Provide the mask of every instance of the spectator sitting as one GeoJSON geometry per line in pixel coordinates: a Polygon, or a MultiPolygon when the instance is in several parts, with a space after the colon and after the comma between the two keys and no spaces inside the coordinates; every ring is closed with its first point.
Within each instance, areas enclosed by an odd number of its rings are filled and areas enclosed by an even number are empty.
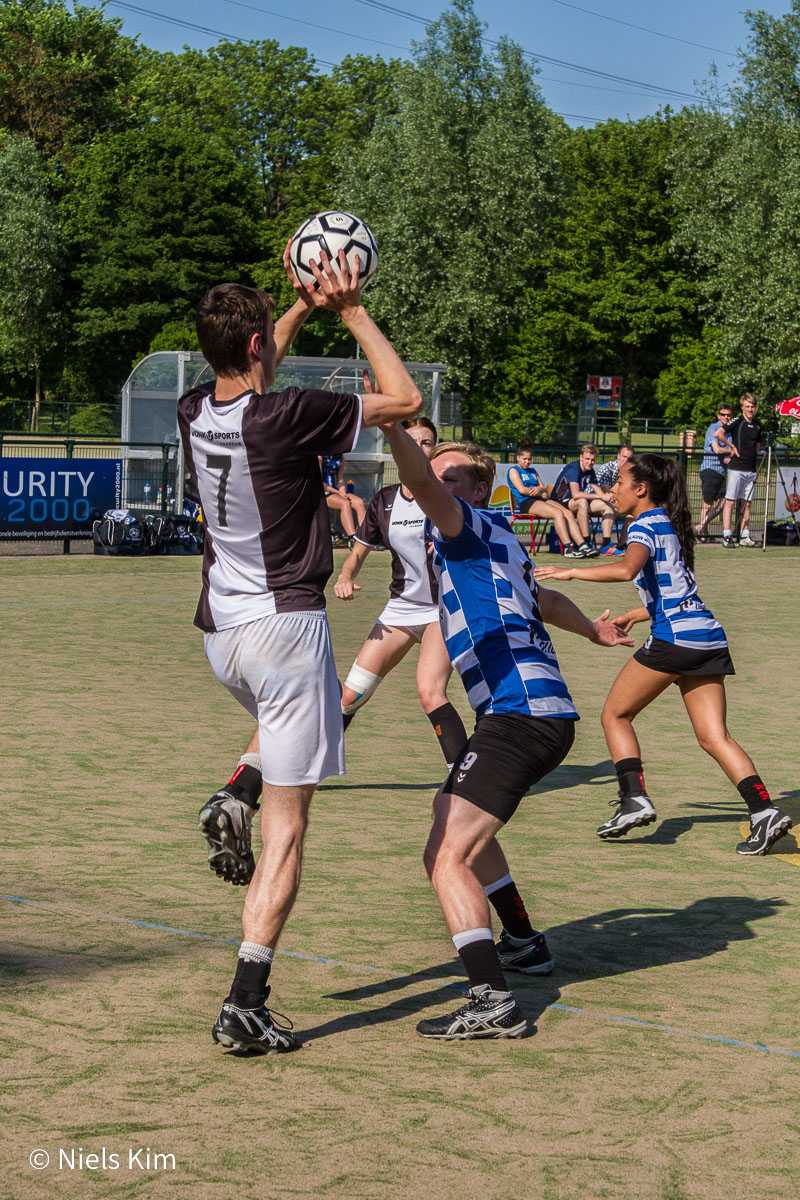
{"type": "Polygon", "coordinates": [[[579,459],[566,465],[558,476],[551,495],[551,499],[566,507],[575,514],[583,539],[580,549],[582,557],[593,557],[600,553],[590,538],[590,515],[599,515],[602,520],[602,551],[611,546],[611,534],[615,517],[615,511],[609,502],[596,492],[604,493],[606,489],[599,481],[594,468],[598,452],[597,447],[592,444],[586,444],[581,447],[579,459]],[[594,490],[590,492],[586,489],[591,485],[594,490]]]}
{"type": "MultiPolygon", "coordinates": [[[[609,493],[616,483],[621,469],[633,456],[634,450],[630,443],[625,443],[620,446],[615,458],[597,467],[595,471],[600,486],[605,492],[609,493]]],[[[618,555],[624,553],[627,531],[631,519],[625,516],[618,538],[616,547],[610,544],[603,552],[607,555],[618,555]]],[[[588,491],[593,491],[592,485],[589,485],[588,491]]]]}
{"type": "Polygon", "coordinates": [[[339,513],[345,538],[336,538],[333,545],[351,547],[356,528],[364,520],[366,509],[363,500],[354,493],[348,492],[344,480],[344,455],[330,455],[319,458],[327,507],[339,513]]]}
{"type": "Polygon", "coordinates": [[[559,539],[564,547],[564,557],[577,558],[586,556],[579,547],[584,540],[578,523],[570,510],[548,498],[547,493],[531,463],[532,455],[530,439],[525,438],[518,445],[516,451],[516,466],[509,469],[508,482],[516,510],[521,514],[529,514],[553,521],[559,539]]]}

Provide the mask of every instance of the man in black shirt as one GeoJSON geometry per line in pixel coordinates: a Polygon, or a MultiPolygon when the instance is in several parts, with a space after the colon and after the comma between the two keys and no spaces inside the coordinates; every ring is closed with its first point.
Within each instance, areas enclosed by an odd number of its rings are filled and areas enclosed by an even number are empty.
{"type": "Polygon", "coordinates": [[[735,548],[737,544],[732,534],[732,516],[734,504],[738,500],[743,501],[739,545],[753,548],[758,544],[750,537],[749,524],[750,511],[757,470],[757,460],[761,445],[762,429],[760,422],[755,418],[756,406],[753,394],[747,393],[740,398],[742,413],[725,426],[725,432],[732,441],[735,448],[728,465],[727,487],[723,515],[723,544],[728,548],[735,548]]]}

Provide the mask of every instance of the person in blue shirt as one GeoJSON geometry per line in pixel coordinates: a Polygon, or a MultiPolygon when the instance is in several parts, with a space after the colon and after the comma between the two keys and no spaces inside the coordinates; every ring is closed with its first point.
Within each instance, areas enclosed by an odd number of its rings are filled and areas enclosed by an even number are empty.
{"type": "Polygon", "coordinates": [[[363,500],[353,492],[348,492],[344,478],[344,455],[326,455],[319,458],[327,508],[339,512],[345,538],[334,541],[335,548],[341,548],[345,545],[352,549],[355,531],[364,519],[366,508],[363,500]]]}
{"type": "Polygon", "coordinates": [[[557,478],[550,498],[565,507],[575,514],[583,538],[582,557],[593,557],[600,553],[594,545],[590,536],[590,519],[592,515],[600,516],[602,527],[602,548],[610,547],[614,520],[614,510],[603,494],[606,490],[599,480],[594,468],[598,453],[597,446],[586,444],[581,447],[579,459],[565,466],[557,478]]]}
{"type": "Polygon", "coordinates": [[[564,547],[564,556],[568,558],[579,558],[593,555],[593,548],[585,542],[580,528],[573,514],[568,508],[549,499],[545,488],[532,465],[532,448],[530,440],[525,438],[518,445],[516,451],[516,466],[509,469],[508,484],[515,510],[522,514],[529,514],[553,521],[558,538],[564,547]]]}
{"type": "Polygon", "coordinates": [[[705,541],[708,525],[723,510],[725,485],[725,468],[732,454],[736,453],[735,447],[725,434],[725,426],[731,422],[733,414],[731,405],[723,402],[719,407],[716,419],[707,427],[704,440],[704,456],[702,460],[699,474],[701,483],[703,502],[700,521],[695,527],[695,533],[700,541],[705,541]]]}
{"type": "Polygon", "coordinates": [[[470,983],[469,1002],[457,1011],[418,1023],[420,1036],[443,1041],[524,1036],[527,1023],[506,983],[502,968],[530,974],[549,973],[553,966],[544,936],[533,929],[497,838],[530,787],[560,764],[572,744],[577,714],[560,671],[546,621],[602,645],[634,644],[608,620],[608,611],[593,622],[560,593],[541,589],[534,582],[532,564],[502,514],[485,509],[494,478],[494,461],[473,443],[440,444],[429,460],[400,424],[384,427],[401,479],[427,517],[440,577],[439,614],[446,648],[476,714],[476,729],[434,800],[434,820],[423,859],[470,983]],[[499,942],[494,944],[489,915],[490,902],[504,925],[499,942]]]}
{"type": "Polygon", "coordinates": [[[635,455],[621,471],[612,493],[619,512],[632,517],[624,557],[595,568],[536,568],[536,579],[581,579],[599,582],[634,581],[643,604],[613,620],[626,633],[636,622],[651,621],[650,637],[621,670],[606,700],[601,720],[619,783],[619,800],[613,816],[596,830],[600,838],[617,838],[656,819],[655,809],[645,790],[640,746],[633,728],[633,719],[672,683],[677,683],[699,745],[713,758],[736,787],[750,812],[750,836],[736,847],[742,855],[762,855],[793,826],[791,818],[774,804],[751,758],[731,736],[726,725],[725,675],[735,674],[724,629],[699,596],[693,573],[695,536],[683,476],[676,462],[651,453],[635,455]]]}

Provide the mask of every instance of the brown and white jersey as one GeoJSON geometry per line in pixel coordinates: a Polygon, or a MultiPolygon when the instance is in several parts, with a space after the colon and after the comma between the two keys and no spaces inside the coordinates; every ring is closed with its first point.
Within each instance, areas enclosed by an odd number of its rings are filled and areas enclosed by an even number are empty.
{"type": "Polygon", "coordinates": [[[353,449],[360,430],[362,411],[361,396],[295,388],[263,395],[248,391],[226,403],[215,402],[213,387],[188,391],[178,402],[178,419],[186,460],[200,498],[206,530],[202,592],[194,623],[207,632],[227,629],[272,614],[325,608],[324,589],[333,567],[329,520],[318,462],[321,453],[348,453],[353,449]]]}
{"type": "Polygon", "coordinates": [[[392,577],[389,596],[414,604],[433,605],[438,604],[438,587],[424,536],[425,516],[415,500],[404,497],[400,483],[380,489],[370,502],[363,521],[356,531],[355,539],[371,547],[383,543],[391,552],[392,577]]]}

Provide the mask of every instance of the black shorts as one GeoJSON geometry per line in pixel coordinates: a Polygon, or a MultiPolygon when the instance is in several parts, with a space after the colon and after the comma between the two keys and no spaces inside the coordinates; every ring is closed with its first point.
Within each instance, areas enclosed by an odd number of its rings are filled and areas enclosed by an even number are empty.
{"type": "Polygon", "coordinates": [[[727,646],[716,649],[695,649],[673,644],[651,636],[633,655],[634,660],[651,669],[664,673],[682,676],[724,675],[735,675],[735,669],[727,646]]]}
{"type": "Polygon", "coordinates": [[[711,469],[700,470],[700,477],[703,503],[712,504],[721,497],[724,491],[725,479],[724,473],[720,473],[711,469]]]}
{"type": "Polygon", "coordinates": [[[477,718],[475,729],[458,761],[454,766],[443,786],[443,792],[456,794],[505,823],[513,815],[525,793],[564,760],[575,739],[575,719],[541,718],[514,713],[508,714],[487,714],[477,718]]]}

